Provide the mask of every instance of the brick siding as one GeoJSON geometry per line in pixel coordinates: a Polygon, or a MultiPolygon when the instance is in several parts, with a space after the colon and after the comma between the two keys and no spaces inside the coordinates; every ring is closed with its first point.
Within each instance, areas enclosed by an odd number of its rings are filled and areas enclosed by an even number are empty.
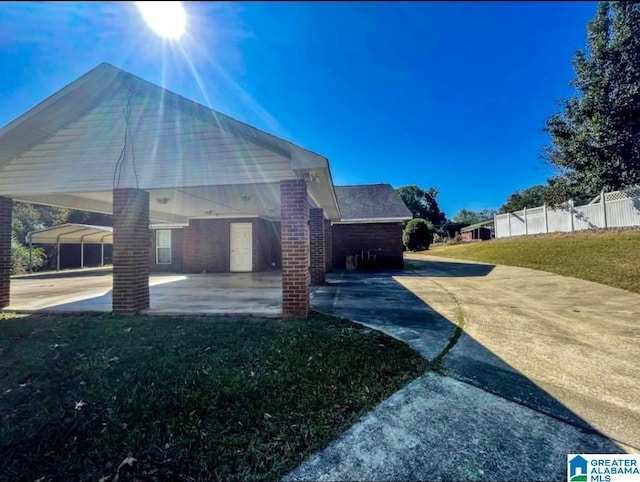
{"type": "Polygon", "coordinates": [[[310,256],[309,247],[309,214],[306,182],[302,180],[280,181],[281,205],[281,229],[283,314],[283,318],[307,318],[309,313],[309,291],[310,281],[309,260],[310,256]]]}
{"type": "MultiPolygon", "coordinates": [[[[261,218],[235,218],[233,219],[191,219],[188,227],[183,228],[183,238],[182,271],[186,273],[218,273],[230,271],[230,237],[231,223],[252,223],[252,271],[267,271],[281,266],[280,245],[280,234],[279,223],[272,222],[261,218]]],[[[155,256],[150,262],[155,263],[155,256]]]]}
{"type": "Polygon", "coordinates": [[[124,188],[113,190],[113,275],[112,308],[114,313],[132,315],[149,307],[149,238],[150,234],[149,225],[149,193],[142,190],[124,188]]]}
{"type": "Polygon", "coordinates": [[[332,229],[331,220],[325,219],[324,222],[325,249],[325,269],[326,273],[331,272],[333,266],[332,251],[332,229]]]}
{"type": "Polygon", "coordinates": [[[10,302],[10,282],[11,260],[11,236],[12,208],[13,202],[11,198],[0,197],[0,309],[8,306],[10,302]]]}
{"type": "Polygon", "coordinates": [[[310,208],[309,213],[310,252],[310,283],[315,286],[324,284],[325,280],[326,263],[325,256],[324,212],[322,208],[310,208]]]}
{"type": "Polygon", "coordinates": [[[333,268],[338,269],[346,269],[346,256],[358,254],[361,250],[370,250],[376,253],[377,264],[379,268],[398,269],[403,268],[403,258],[402,227],[401,223],[354,223],[352,224],[333,224],[332,229],[332,244],[333,268]]]}

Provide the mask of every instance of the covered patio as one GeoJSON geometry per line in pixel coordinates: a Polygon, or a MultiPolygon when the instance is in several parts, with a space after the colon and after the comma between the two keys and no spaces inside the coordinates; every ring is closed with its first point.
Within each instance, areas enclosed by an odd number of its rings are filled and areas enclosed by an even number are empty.
{"type": "MultiPolygon", "coordinates": [[[[149,277],[150,307],[141,312],[147,314],[238,314],[265,317],[279,317],[282,310],[282,285],[280,272],[255,273],[191,274],[154,274],[149,277]]],[[[11,304],[4,310],[18,312],[108,312],[112,310],[112,286],[113,276],[111,268],[93,268],[17,276],[12,278],[11,293],[11,304]]]]}

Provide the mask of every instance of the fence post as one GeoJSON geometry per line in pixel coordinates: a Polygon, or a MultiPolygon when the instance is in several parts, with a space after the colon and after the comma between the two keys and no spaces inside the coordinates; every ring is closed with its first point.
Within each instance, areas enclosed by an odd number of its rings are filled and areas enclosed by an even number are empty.
{"type": "Polygon", "coordinates": [[[528,208],[524,207],[523,212],[524,221],[525,235],[528,235],[528,224],[527,213],[527,209],[528,208]]]}
{"type": "Polygon", "coordinates": [[[545,233],[549,233],[548,224],[547,204],[547,202],[546,204],[546,201],[543,205],[544,224],[545,233]]]}
{"type": "Polygon", "coordinates": [[[508,236],[511,237],[511,213],[507,213],[508,229],[508,236]]]}
{"type": "Polygon", "coordinates": [[[606,207],[606,200],[604,188],[601,192],[600,197],[600,201],[602,209],[603,220],[604,226],[602,227],[607,228],[608,226],[607,216],[606,207]]]}
{"type": "Polygon", "coordinates": [[[570,201],[569,199],[569,203],[571,226],[571,230],[573,233],[574,229],[574,201],[572,198],[570,201]]]}

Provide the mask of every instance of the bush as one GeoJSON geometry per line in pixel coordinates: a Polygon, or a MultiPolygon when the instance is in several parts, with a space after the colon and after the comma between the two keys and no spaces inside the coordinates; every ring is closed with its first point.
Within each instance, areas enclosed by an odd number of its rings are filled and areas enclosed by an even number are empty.
{"type": "Polygon", "coordinates": [[[403,242],[406,248],[411,251],[427,250],[433,241],[433,235],[428,224],[424,219],[418,218],[414,218],[408,222],[403,232],[403,242]]]}
{"type": "MultiPolygon", "coordinates": [[[[12,236],[11,243],[11,274],[23,274],[29,271],[29,248],[18,242],[16,238],[12,236]]],[[[34,270],[42,267],[44,263],[44,251],[39,247],[33,247],[32,252],[32,266],[34,270]]]]}
{"type": "Polygon", "coordinates": [[[460,233],[456,233],[454,237],[447,237],[445,241],[444,242],[445,245],[457,245],[462,243],[463,241],[462,237],[460,233]]]}

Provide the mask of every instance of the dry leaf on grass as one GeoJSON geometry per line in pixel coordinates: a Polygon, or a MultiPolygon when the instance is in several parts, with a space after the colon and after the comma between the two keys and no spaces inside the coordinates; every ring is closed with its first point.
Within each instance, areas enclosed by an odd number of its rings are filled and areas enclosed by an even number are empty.
{"type": "Polygon", "coordinates": [[[112,482],[118,482],[119,478],[119,471],[125,466],[133,467],[133,464],[138,460],[133,457],[129,456],[130,457],[127,457],[121,462],[116,471],[116,475],[113,477],[112,482]]]}

